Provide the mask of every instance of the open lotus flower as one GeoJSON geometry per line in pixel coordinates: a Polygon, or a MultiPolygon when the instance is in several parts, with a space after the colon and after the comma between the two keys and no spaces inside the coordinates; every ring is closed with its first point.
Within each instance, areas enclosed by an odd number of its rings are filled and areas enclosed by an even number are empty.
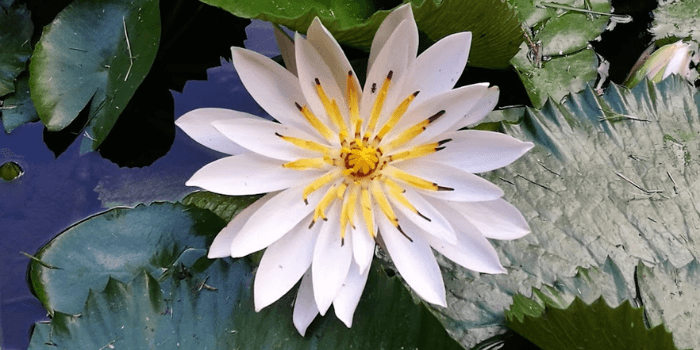
{"type": "Polygon", "coordinates": [[[466,268],[485,273],[505,273],[496,253],[487,239],[516,239],[530,232],[527,224],[518,210],[501,199],[502,189],[473,174],[493,170],[513,162],[534,145],[499,133],[460,129],[481,120],[496,105],[499,90],[484,83],[452,89],[466,66],[472,33],[458,33],[442,39],[417,57],[418,33],[410,5],[405,5],[392,12],[381,25],[372,43],[366,82],[362,89],[353,69],[336,41],[317,18],[313,22],[305,39],[297,33],[294,43],[297,76],[264,56],[245,49],[233,48],[233,63],[243,83],[253,97],[278,123],[236,111],[206,108],[195,110],[179,118],[176,124],[197,141],[213,149],[235,155],[212,162],[194,174],[187,184],[225,195],[267,194],[237,215],[215,238],[208,257],[240,257],[266,248],[254,280],[255,310],[264,308],[280,298],[302,279],[294,306],[293,321],[302,336],[317,314],[325,314],[332,303],[337,317],[350,328],[354,312],[364,288],[377,241],[382,242],[402,277],[424,301],[446,307],[445,288],[431,247],[466,268]]]}

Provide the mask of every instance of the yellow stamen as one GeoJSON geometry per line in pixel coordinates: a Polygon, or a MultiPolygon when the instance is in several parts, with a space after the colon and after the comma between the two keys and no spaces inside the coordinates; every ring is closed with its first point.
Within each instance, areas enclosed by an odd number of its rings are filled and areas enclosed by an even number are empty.
{"type": "Polygon", "coordinates": [[[413,126],[406,129],[401,134],[388,144],[385,146],[381,146],[385,153],[386,152],[401,146],[413,139],[420,134],[425,130],[427,126],[436,120],[443,115],[446,111],[442,110],[432,116],[423,121],[418,123],[413,126]]]}
{"type": "Polygon", "coordinates": [[[326,167],[328,163],[329,158],[325,158],[321,157],[322,158],[304,158],[289,162],[282,165],[283,167],[293,169],[299,170],[320,169],[326,167]]]}
{"type": "Polygon", "coordinates": [[[313,141],[310,141],[298,138],[287,136],[282,135],[276,132],[275,135],[292,144],[300,148],[316,152],[323,153],[330,153],[331,149],[330,148],[313,141]]]}
{"type": "Polygon", "coordinates": [[[332,140],[334,135],[332,131],[315,116],[308,107],[304,106],[303,107],[296,103],[294,104],[297,108],[311,125],[314,129],[318,131],[320,135],[330,141],[332,140]]]}
{"type": "Polygon", "coordinates": [[[417,91],[410,95],[405,99],[402,102],[392,113],[391,117],[387,121],[375,137],[374,142],[376,143],[380,142],[383,137],[393,128],[394,128],[400,119],[405,113],[411,103],[415,98],[418,95],[419,91],[417,91]]]}
{"type": "Polygon", "coordinates": [[[337,189],[337,197],[340,199],[342,199],[348,186],[349,185],[345,182],[344,182],[340,184],[337,189]]]}
{"type": "Polygon", "coordinates": [[[368,133],[373,131],[377,123],[383,107],[390,84],[393,75],[393,71],[389,71],[389,72],[382,85],[377,95],[370,113],[370,117],[368,125],[366,130],[368,133]]]}
{"type": "Polygon", "coordinates": [[[349,224],[352,228],[355,228],[353,221],[354,207],[356,206],[357,192],[358,186],[353,186],[350,190],[350,195],[343,197],[343,199],[340,216],[341,239],[344,239],[347,225],[349,224]]]}
{"type": "Polygon", "coordinates": [[[328,220],[325,214],[325,211],[328,207],[336,198],[337,186],[334,185],[329,188],[315,208],[313,220],[311,225],[316,222],[319,217],[324,220],[328,220]]]}
{"type": "Polygon", "coordinates": [[[359,133],[361,127],[362,121],[359,114],[359,89],[356,85],[354,77],[352,71],[348,71],[348,76],[346,80],[346,91],[349,108],[350,116],[350,124],[355,126],[355,133],[359,133]]]}
{"type": "Polygon", "coordinates": [[[386,217],[390,220],[395,227],[398,226],[398,218],[397,218],[378,181],[373,181],[372,184],[371,193],[373,197],[386,217]]]}
{"type": "Polygon", "coordinates": [[[388,193],[392,198],[411,211],[415,213],[423,218],[428,221],[432,221],[427,217],[419,212],[405,196],[403,193],[406,191],[399,185],[388,177],[382,177],[382,180],[386,186],[388,193]]]}
{"type": "Polygon", "coordinates": [[[410,159],[424,156],[430,154],[434,153],[445,148],[443,144],[450,141],[452,139],[448,139],[428,144],[412,147],[411,149],[396,153],[389,156],[389,161],[398,161],[410,159]]]}
{"type": "Polygon", "coordinates": [[[455,189],[439,186],[437,184],[421,178],[410,174],[404,171],[394,167],[389,166],[384,169],[385,175],[398,179],[410,185],[419,189],[434,191],[450,191],[455,189]]]}
{"type": "Polygon", "coordinates": [[[374,238],[376,237],[376,232],[374,231],[373,216],[371,202],[370,193],[367,187],[362,186],[361,191],[361,206],[366,227],[371,236],[374,238]]]}
{"type": "Polygon", "coordinates": [[[316,90],[327,114],[328,114],[331,120],[340,131],[342,133],[347,134],[347,127],[340,112],[339,108],[335,100],[330,100],[326,94],[318,78],[315,78],[315,84],[316,90]]]}
{"type": "Polygon", "coordinates": [[[340,176],[340,170],[335,170],[327,173],[316,179],[303,190],[303,199],[306,204],[308,204],[307,199],[309,195],[322,187],[327,184],[336,179],[340,176]]]}

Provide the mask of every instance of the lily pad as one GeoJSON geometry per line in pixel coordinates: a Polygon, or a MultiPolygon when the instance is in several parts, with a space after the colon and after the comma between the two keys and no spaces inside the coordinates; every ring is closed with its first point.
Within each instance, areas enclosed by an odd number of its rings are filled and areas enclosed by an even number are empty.
{"type": "Polygon", "coordinates": [[[642,303],[647,306],[646,314],[648,322],[651,326],[664,325],[673,330],[675,340],[677,345],[682,348],[698,348],[700,344],[700,336],[697,331],[700,324],[700,280],[700,265],[696,259],[681,268],[676,268],[670,262],[665,261],[655,266],[648,266],[643,263],[639,264],[636,272],[636,276],[639,283],[639,296],[642,303]]]}
{"type": "Polygon", "coordinates": [[[206,256],[207,248],[215,236],[226,223],[209,211],[177,204],[157,203],[149,206],[140,205],[133,209],[117,208],[87,219],[65,230],[39,250],[29,268],[30,281],[34,292],[51,315],[58,311],[68,314],[77,314],[81,312],[89,290],[102,290],[111,278],[127,283],[144,270],[158,278],[176,271],[180,263],[191,265],[200,257],[206,256]]]}
{"type": "Polygon", "coordinates": [[[681,39],[689,39],[700,43],[700,0],[684,0],[682,1],[674,1],[660,2],[659,6],[653,11],[654,19],[651,30],[654,36],[656,43],[660,46],[677,41],[681,39]]]}
{"type": "Polygon", "coordinates": [[[9,95],[4,99],[3,104],[2,114],[1,116],[5,132],[10,133],[16,128],[27,123],[39,121],[39,117],[38,116],[30,95],[28,75],[21,75],[19,79],[15,81],[15,92],[9,95]]]}
{"type": "Polygon", "coordinates": [[[40,251],[31,267],[30,277],[40,299],[52,312],[52,322],[36,324],[29,349],[123,348],[128,349],[218,349],[227,348],[248,349],[271,348],[298,349],[398,349],[402,348],[461,349],[429,311],[422,304],[416,304],[397,278],[388,278],[378,263],[373,266],[363,296],[355,313],[353,328],[348,329],[330,313],[312,322],[305,338],[299,335],[292,322],[292,305],[295,293],[289,293],[279,301],[258,313],[254,311],[252,288],[255,268],[247,259],[201,259],[188,266],[182,257],[189,251],[202,251],[209,245],[208,239],[222,227],[223,221],[210,212],[189,206],[163,203],[129,209],[115,209],[88,219],[67,230],[40,251]],[[76,313],[72,305],[80,305],[76,313]],[[91,242],[83,245],[80,240],[91,242]]]}
{"type": "Polygon", "coordinates": [[[505,312],[508,326],[543,349],[568,349],[613,350],[625,348],[634,349],[650,348],[655,349],[676,349],[671,333],[667,332],[661,324],[648,328],[645,321],[644,307],[635,307],[636,301],[620,275],[620,271],[611,260],[607,260],[602,270],[596,267],[580,270],[574,278],[559,281],[553,286],[543,286],[541,290],[533,289],[532,298],[519,294],[515,295],[513,305],[505,312]]]}
{"type": "Polygon", "coordinates": [[[20,165],[13,161],[9,161],[0,165],[0,179],[7,181],[12,181],[22,176],[24,172],[20,165]]]}
{"type": "Polygon", "coordinates": [[[26,64],[32,53],[30,41],[34,29],[30,12],[25,5],[13,4],[10,3],[4,4],[0,4],[0,47],[3,47],[0,51],[0,97],[15,91],[14,81],[20,73],[26,69],[26,64]]]}
{"type": "Polygon", "coordinates": [[[158,49],[160,36],[160,24],[158,0],[139,0],[128,2],[113,0],[76,0],[63,10],[50,25],[45,27],[40,40],[36,45],[30,66],[30,82],[31,94],[40,118],[48,130],[55,131],[63,129],[69,125],[85,107],[89,110],[86,137],[91,139],[92,149],[97,148],[107,136],[136,90],[150,70],[158,49]]]}
{"type": "MultiPolygon", "coordinates": [[[[503,122],[500,130],[519,139],[536,143],[536,147],[511,166],[483,175],[505,191],[504,199],[519,208],[530,225],[532,233],[515,241],[492,241],[508,274],[502,275],[481,275],[462,268],[447,259],[441,258],[449,308],[436,310],[451,333],[467,348],[506,330],[503,310],[511,304],[513,296],[519,293],[529,295],[530,290],[575,275],[579,267],[600,266],[609,258],[618,266],[626,286],[635,286],[634,273],[639,260],[651,265],[668,259],[673,266],[683,266],[696,259],[699,251],[700,234],[695,228],[700,226],[700,214],[695,209],[694,193],[700,193],[700,98],[694,88],[678,77],[670,77],[658,84],[642,83],[631,90],[612,84],[601,97],[590,88],[567,98],[560,104],[549,100],[542,109],[526,108],[519,123],[503,122]]],[[[675,334],[678,326],[668,321],[667,327],[675,334]]],[[[676,339],[676,343],[683,348],[688,340],[676,339]]]]}
{"type": "MultiPolygon", "coordinates": [[[[468,31],[474,33],[469,64],[473,66],[489,68],[506,68],[510,59],[517,53],[523,37],[519,22],[513,8],[501,0],[423,0],[414,0],[412,4],[418,28],[434,41],[455,32],[468,31]]],[[[381,9],[381,5],[376,2],[368,0],[351,2],[290,0],[281,5],[274,0],[256,1],[230,0],[200,0],[205,3],[219,7],[239,17],[260,19],[283,25],[295,31],[305,32],[316,15],[340,43],[364,50],[369,50],[373,36],[381,23],[390,11],[381,9]]]]}
{"type": "Polygon", "coordinates": [[[610,13],[612,9],[609,0],[572,0],[552,2],[537,0],[508,0],[516,9],[520,18],[528,29],[527,39],[511,62],[518,72],[534,106],[541,107],[549,96],[558,101],[567,94],[583,90],[586,84],[592,84],[597,76],[598,60],[593,50],[589,48],[589,42],[598,38],[605,29],[610,16],[587,13],[588,10],[603,13],[610,13]],[[590,9],[584,6],[590,2],[590,9]]]}

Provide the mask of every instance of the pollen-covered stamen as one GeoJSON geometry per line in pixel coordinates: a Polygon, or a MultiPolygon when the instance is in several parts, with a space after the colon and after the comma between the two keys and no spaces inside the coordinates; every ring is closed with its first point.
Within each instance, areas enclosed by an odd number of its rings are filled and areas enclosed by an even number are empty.
{"type": "Polygon", "coordinates": [[[283,167],[291,169],[302,170],[317,169],[321,169],[333,164],[331,159],[328,157],[321,157],[319,158],[304,158],[293,161],[288,162],[282,165],[283,167]]]}
{"type": "Polygon", "coordinates": [[[275,135],[292,144],[300,148],[312,151],[326,154],[330,154],[331,150],[329,147],[320,144],[316,142],[302,139],[293,137],[287,136],[282,135],[276,132],[275,135]]]}
{"type": "MultiPolygon", "coordinates": [[[[346,233],[346,230],[348,223],[354,230],[355,226],[353,222],[354,208],[356,206],[357,194],[358,186],[352,185],[354,186],[350,187],[348,195],[342,197],[342,202],[340,216],[341,242],[344,242],[344,238],[346,233]]],[[[348,184],[344,182],[344,184],[347,188],[348,184]]]]}
{"type": "MultiPolygon", "coordinates": [[[[326,112],[335,126],[340,130],[340,134],[347,134],[347,127],[344,120],[339,108],[335,100],[330,100],[324,90],[319,79],[315,77],[315,85],[317,93],[323,105],[326,112]]],[[[341,135],[341,140],[343,139],[341,135]]]]}
{"type": "Polygon", "coordinates": [[[393,140],[386,145],[382,147],[383,151],[387,152],[403,145],[410,141],[423,132],[427,127],[429,125],[438,119],[445,114],[445,110],[441,110],[423,121],[418,123],[413,126],[406,129],[398,136],[393,140]]]}
{"type": "Polygon", "coordinates": [[[366,186],[362,186],[360,193],[361,201],[361,207],[363,216],[367,230],[371,234],[373,238],[376,238],[376,233],[374,229],[374,224],[373,220],[374,220],[373,212],[371,203],[371,199],[369,190],[366,186]]]}
{"type": "Polygon", "coordinates": [[[386,186],[387,192],[389,195],[391,197],[400,204],[429,222],[432,220],[426,216],[416,209],[415,206],[404,196],[405,189],[403,188],[394,181],[387,177],[382,177],[382,181],[386,186]]]}
{"type": "Polygon", "coordinates": [[[389,71],[376,97],[370,113],[370,118],[365,131],[365,135],[364,139],[368,139],[370,134],[372,133],[380,116],[389,88],[393,74],[393,71],[389,71]]]}
{"type": "Polygon", "coordinates": [[[302,106],[295,102],[295,105],[297,108],[317,132],[327,140],[331,142],[334,138],[334,133],[322,122],[314,115],[308,107],[302,106]]]}
{"type": "Polygon", "coordinates": [[[326,209],[330,206],[336,198],[337,188],[337,184],[329,188],[319,202],[314,211],[313,219],[309,226],[310,229],[319,218],[323,219],[325,221],[327,220],[327,216],[325,214],[326,209]]]}
{"type": "Polygon", "coordinates": [[[350,125],[354,127],[355,138],[359,138],[361,134],[362,119],[360,118],[359,109],[359,88],[356,84],[352,71],[348,71],[348,75],[346,81],[346,92],[349,111],[350,117],[350,125]]]}
{"type": "Polygon", "coordinates": [[[307,199],[309,195],[327,184],[339,178],[340,176],[340,171],[336,169],[329,172],[319,177],[311,183],[304,189],[302,194],[305,204],[309,204],[307,199]]]}
{"type": "Polygon", "coordinates": [[[406,160],[420,157],[437,152],[445,148],[442,145],[452,140],[451,139],[447,139],[441,141],[422,145],[413,147],[407,150],[402,151],[388,156],[388,160],[392,162],[406,160]]]}
{"type": "Polygon", "coordinates": [[[392,224],[396,227],[398,226],[398,219],[395,214],[378,181],[373,181],[371,186],[371,193],[373,197],[379,206],[384,215],[390,220],[392,224]]]}
{"type": "Polygon", "coordinates": [[[419,93],[418,90],[403,100],[401,104],[393,111],[391,116],[383,126],[375,137],[372,144],[374,145],[378,144],[387,133],[396,126],[400,119],[405,113],[411,103],[419,93]]]}
{"type": "Polygon", "coordinates": [[[385,175],[397,179],[414,187],[420,189],[424,190],[437,191],[452,191],[455,189],[447,187],[441,186],[437,184],[408,173],[395,167],[387,166],[383,171],[385,175]]]}

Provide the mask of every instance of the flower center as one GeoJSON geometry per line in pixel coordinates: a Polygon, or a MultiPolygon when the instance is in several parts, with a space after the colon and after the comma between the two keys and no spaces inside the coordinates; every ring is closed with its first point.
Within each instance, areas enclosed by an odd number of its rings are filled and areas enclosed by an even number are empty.
{"type": "Polygon", "coordinates": [[[353,142],[351,147],[345,147],[342,149],[340,157],[344,160],[344,165],[346,169],[343,173],[347,176],[358,178],[366,177],[374,173],[378,169],[381,156],[381,152],[377,148],[366,146],[359,146],[353,142]]]}

